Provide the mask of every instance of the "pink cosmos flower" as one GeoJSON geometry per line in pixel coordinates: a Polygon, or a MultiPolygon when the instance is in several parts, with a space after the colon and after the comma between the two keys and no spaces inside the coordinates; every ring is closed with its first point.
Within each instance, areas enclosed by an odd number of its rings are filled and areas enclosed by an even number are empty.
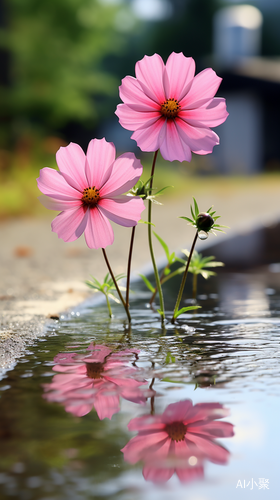
{"type": "Polygon", "coordinates": [[[43,386],[46,393],[43,397],[50,402],[59,402],[63,404],[66,411],[80,417],[85,415],[95,408],[100,419],[107,418],[111,419],[112,415],[118,412],[120,408],[120,397],[139,404],[144,404],[148,396],[153,395],[154,391],[139,389],[148,382],[141,378],[139,370],[130,364],[139,351],[127,349],[123,351],[113,352],[108,346],[91,344],[88,348],[89,355],[79,355],[75,353],[60,353],[53,359],[57,364],[52,369],[59,373],[55,375],[51,383],[43,386]]]}
{"type": "Polygon", "coordinates": [[[204,403],[193,406],[191,400],[170,404],[161,415],[147,415],[132,419],[127,426],[130,431],[138,431],[138,435],[130,440],[123,450],[125,460],[133,464],[140,460],[144,462],[143,475],[145,479],[157,482],[168,481],[175,472],[181,481],[187,481],[203,476],[203,463],[205,459],[218,464],[226,464],[229,457],[229,452],[219,444],[215,442],[215,438],[233,437],[233,425],[227,422],[219,422],[215,420],[228,415],[229,411],[218,403],[204,403]]]}
{"type": "Polygon", "coordinates": [[[135,226],[140,219],[140,214],[145,208],[142,198],[122,195],[135,185],[142,173],[142,166],[133,153],[126,153],[115,159],[115,148],[113,143],[109,143],[103,138],[90,140],[86,156],[78,144],[72,143],[59,149],[56,156],[59,171],[49,168],[43,168],[37,181],[39,189],[48,197],[40,197],[41,201],[46,208],[62,211],[52,222],[52,231],[56,232],[60,238],[67,242],[77,240],[84,232],[86,242],[89,248],[104,248],[114,242],[113,230],[109,220],[126,227],[135,226]]]}
{"type": "Polygon", "coordinates": [[[137,62],[135,68],[136,78],[128,76],[123,79],[120,88],[120,97],[124,104],[118,105],[116,111],[120,124],[125,128],[134,132],[131,137],[143,151],[155,151],[159,149],[164,159],[171,161],[176,160],[181,161],[191,161],[191,151],[202,155],[211,153],[215,145],[219,144],[219,136],[209,128],[218,126],[225,121],[228,115],[224,98],[214,98],[222,79],[218,77],[212,69],[208,68],[195,76],[195,63],[192,58],[173,52],[169,57],[165,66],[161,57],[157,54],[146,56],[141,60],[137,62]]]}

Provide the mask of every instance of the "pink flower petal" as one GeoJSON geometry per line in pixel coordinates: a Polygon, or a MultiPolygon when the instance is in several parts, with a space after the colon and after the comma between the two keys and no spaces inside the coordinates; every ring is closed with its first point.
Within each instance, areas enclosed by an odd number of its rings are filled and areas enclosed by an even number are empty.
{"type": "Polygon", "coordinates": [[[219,137],[215,132],[210,129],[206,128],[201,128],[193,127],[187,123],[183,120],[176,120],[176,123],[178,134],[184,143],[195,153],[203,155],[211,153],[215,145],[219,144],[219,137]]]}
{"type": "Polygon", "coordinates": [[[144,127],[138,129],[132,134],[131,138],[136,141],[139,148],[143,151],[154,151],[158,150],[165,139],[165,124],[166,120],[162,117],[161,117],[151,125],[147,128],[142,128],[144,127]]]}
{"type": "Polygon", "coordinates": [[[52,231],[57,233],[58,237],[62,239],[66,242],[74,241],[81,236],[85,229],[86,225],[86,220],[87,212],[85,213],[83,206],[78,208],[79,209],[73,208],[61,213],[53,220],[51,225],[52,231]]]}
{"type": "Polygon", "coordinates": [[[163,414],[162,415],[162,422],[166,424],[174,422],[179,422],[179,421],[183,422],[188,412],[192,406],[192,402],[190,400],[187,400],[183,401],[179,401],[179,402],[168,405],[163,414]]]}
{"type": "Polygon", "coordinates": [[[182,140],[181,136],[178,132],[177,121],[176,122],[172,120],[166,120],[165,128],[166,126],[165,140],[163,140],[160,147],[160,151],[163,158],[171,162],[175,160],[182,162],[183,161],[191,161],[191,151],[189,146],[186,142],[182,140]]]}
{"type": "Polygon", "coordinates": [[[104,248],[113,243],[114,239],[114,235],[113,230],[110,223],[107,218],[101,212],[98,207],[93,209],[88,210],[86,214],[87,218],[85,232],[85,239],[87,244],[89,248],[104,248]]]}
{"type": "Polygon", "coordinates": [[[87,179],[85,173],[85,155],[83,151],[79,145],[74,143],[70,143],[67,147],[61,147],[56,154],[56,158],[59,169],[61,172],[66,174],[69,183],[71,179],[71,185],[82,192],[87,185],[87,179]]]}
{"type": "Polygon", "coordinates": [[[68,201],[73,201],[81,198],[81,193],[69,185],[61,173],[51,168],[46,167],[40,170],[40,175],[37,181],[38,187],[42,193],[56,199],[68,201]]]}
{"type": "Polygon", "coordinates": [[[215,127],[219,125],[225,121],[228,115],[226,107],[225,99],[221,98],[215,98],[205,107],[199,107],[194,109],[188,110],[184,110],[180,112],[180,117],[185,121],[194,127],[215,127]]]}
{"type": "Polygon", "coordinates": [[[90,187],[96,186],[99,190],[103,184],[108,181],[111,174],[112,167],[113,161],[114,163],[116,153],[114,144],[107,142],[104,138],[100,140],[96,139],[91,140],[88,146],[86,158],[87,158],[85,169],[88,185],[90,187]]]}
{"type": "Polygon", "coordinates": [[[219,87],[222,80],[211,68],[207,68],[199,73],[194,78],[190,89],[188,93],[182,99],[180,103],[181,107],[183,108],[194,102],[207,98],[213,98],[217,91],[219,87]]]}
{"type": "Polygon", "coordinates": [[[136,77],[143,89],[146,95],[151,99],[160,104],[164,102],[166,98],[164,90],[163,81],[164,64],[162,59],[157,53],[152,56],[144,56],[144,58],[136,63],[135,69],[136,77]]]}
{"type": "Polygon", "coordinates": [[[62,211],[66,210],[70,208],[77,207],[81,206],[81,200],[77,199],[71,201],[69,200],[58,200],[45,196],[47,195],[43,195],[38,197],[39,200],[42,204],[46,208],[51,210],[62,211]]]}
{"type": "Polygon", "coordinates": [[[194,77],[195,71],[195,63],[192,57],[184,57],[183,53],[173,53],[169,57],[166,64],[166,71],[168,76],[169,82],[169,89],[168,93],[167,98],[172,98],[177,99],[179,102],[184,96],[186,92],[186,86],[190,87],[191,82],[194,77]]]}
{"type": "Polygon", "coordinates": [[[116,159],[113,165],[110,177],[103,186],[100,190],[100,194],[101,198],[114,196],[125,193],[133,187],[136,183],[142,174],[143,168],[141,164],[140,160],[137,159],[133,153],[125,153],[116,159]]]}
{"type": "Polygon", "coordinates": [[[119,87],[119,91],[120,97],[125,104],[131,105],[133,109],[140,111],[151,111],[159,109],[159,103],[157,103],[146,94],[138,81],[134,78],[130,76],[126,76],[122,81],[122,85],[119,87]]]}
{"type": "Polygon", "coordinates": [[[120,123],[125,129],[130,130],[135,130],[141,128],[147,128],[151,126],[161,117],[161,113],[158,111],[144,111],[138,112],[141,110],[136,110],[130,106],[123,104],[119,104],[115,113],[119,118],[120,123]]]}
{"type": "Polygon", "coordinates": [[[112,221],[116,223],[125,227],[130,227],[135,226],[141,217],[141,213],[145,208],[144,202],[141,198],[129,196],[120,196],[113,199],[101,199],[98,206],[101,213],[106,217],[112,221]]]}
{"type": "Polygon", "coordinates": [[[175,469],[173,468],[158,468],[155,466],[148,465],[144,465],[143,470],[142,469],[143,476],[146,481],[151,481],[155,483],[159,483],[166,482],[171,478],[175,471],[175,469]]]}

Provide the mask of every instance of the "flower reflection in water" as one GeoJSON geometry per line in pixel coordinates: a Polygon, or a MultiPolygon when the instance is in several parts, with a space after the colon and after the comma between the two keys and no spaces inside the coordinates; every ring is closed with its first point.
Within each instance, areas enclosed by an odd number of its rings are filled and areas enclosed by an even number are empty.
{"type": "Polygon", "coordinates": [[[122,450],[126,461],[133,464],[140,460],[144,462],[143,475],[145,479],[155,482],[163,482],[169,480],[175,472],[180,480],[186,482],[204,476],[203,464],[206,459],[217,464],[226,464],[229,457],[229,452],[214,440],[218,438],[230,437],[234,435],[232,424],[215,420],[228,416],[229,411],[218,403],[204,403],[193,405],[189,399],[168,405],[162,415],[145,415],[131,420],[128,425],[129,431],[138,431],[138,435],[130,440],[122,450]]]}
{"type": "Polygon", "coordinates": [[[144,404],[147,397],[153,395],[154,391],[140,387],[148,382],[141,377],[140,370],[131,363],[137,359],[137,350],[126,349],[122,351],[114,352],[108,347],[104,345],[95,345],[91,344],[88,348],[89,354],[82,355],[74,353],[59,353],[54,359],[56,364],[52,369],[57,372],[51,383],[43,386],[45,391],[44,398],[51,402],[59,402],[63,404],[66,411],[80,417],[89,413],[94,407],[100,419],[110,418],[120,410],[120,397],[136,403],[144,404]]]}

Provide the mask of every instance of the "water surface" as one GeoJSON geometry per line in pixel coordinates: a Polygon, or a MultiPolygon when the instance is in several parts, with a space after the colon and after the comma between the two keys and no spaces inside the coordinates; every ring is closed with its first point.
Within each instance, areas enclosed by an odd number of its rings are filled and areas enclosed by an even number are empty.
{"type": "MultiPolygon", "coordinates": [[[[16,498],[25,500],[78,499],[165,500],[175,494],[178,500],[198,500],[233,499],[250,494],[277,500],[279,496],[279,433],[278,428],[280,404],[280,300],[279,265],[256,269],[249,273],[220,274],[218,278],[199,284],[198,302],[203,307],[196,312],[183,315],[176,327],[168,323],[163,331],[157,314],[147,307],[149,295],[140,284],[131,304],[132,325],[129,331],[121,308],[114,307],[114,318],[109,320],[105,304],[95,305],[90,301],[66,316],[48,326],[47,336],[39,339],[0,383],[1,406],[0,419],[1,458],[0,481],[1,499],[16,498]],[[144,479],[147,457],[133,464],[125,460],[122,450],[137,433],[127,427],[132,419],[163,414],[167,406],[189,401],[193,404],[216,403],[228,410],[224,417],[215,421],[234,425],[234,436],[214,439],[217,453],[226,457],[215,463],[202,454],[197,463],[192,457],[184,468],[182,462],[149,464],[149,468],[174,469],[169,480],[156,482],[144,479]],[[181,482],[176,469],[196,470],[199,464],[201,470],[195,479],[181,482]],[[99,346],[100,360],[95,359],[94,373],[90,365],[95,346],[99,346]],[[61,377],[70,374],[72,379],[66,391],[61,377]]],[[[176,283],[168,290],[167,308],[171,310],[176,294],[176,283]]],[[[187,305],[190,291],[187,287],[184,300],[187,305]]]]}

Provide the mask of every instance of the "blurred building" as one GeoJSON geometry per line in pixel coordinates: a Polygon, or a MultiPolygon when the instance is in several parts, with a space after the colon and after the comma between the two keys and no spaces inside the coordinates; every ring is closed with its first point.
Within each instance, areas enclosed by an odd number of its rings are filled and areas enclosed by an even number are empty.
{"type": "MultiPolygon", "coordinates": [[[[214,149],[214,155],[219,171],[224,173],[249,174],[258,172],[266,169],[273,170],[280,169],[279,123],[280,103],[280,58],[261,57],[263,21],[262,11],[251,5],[232,5],[219,10],[216,14],[213,21],[214,29],[213,43],[215,67],[218,73],[223,79],[222,94],[227,100],[228,110],[230,114],[226,122],[218,131],[221,141],[220,147],[214,149]]],[[[280,16],[280,2],[276,0],[258,0],[254,4],[265,4],[266,9],[275,7],[280,16]]]]}

